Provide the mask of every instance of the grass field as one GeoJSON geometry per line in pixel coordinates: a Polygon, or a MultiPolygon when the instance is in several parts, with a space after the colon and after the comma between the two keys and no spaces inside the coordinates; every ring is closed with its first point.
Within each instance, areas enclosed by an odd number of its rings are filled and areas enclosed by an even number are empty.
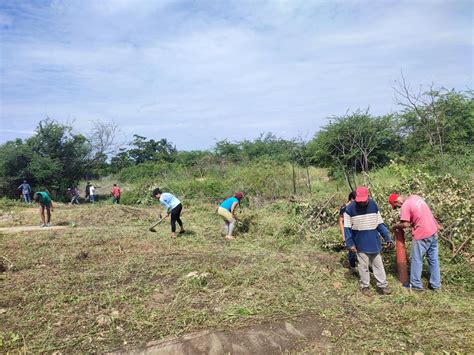
{"type": "MultiPolygon", "coordinates": [[[[248,231],[237,233],[236,241],[226,241],[221,235],[222,224],[215,212],[216,206],[203,202],[185,206],[183,218],[188,233],[174,240],[169,237],[169,224],[160,225],[157,233],[148,232],[148,227],[160,212],[157,207],[142,207],[114,206],[106,203],[74,207],[58,204],[53,215],[53,224],[67,226],[64,230],[0,234],[0,246],[2,261],[0,304],[0,352],[101,352],[130,348],[150,341],[204,329],[233,329],[263,322],[310,317],[316,327],[323,324],[326,331],[329,350],[353,352],[428,352],[457,351],[463,353],[474,353],[472,325],[473,295],[468,289],[447,284],[441,293],[425,292],[420,294],[407,291],[398,285],[392,264],[387,265],[393,295],[368,298],[358,292],[357,279],[340,265],[345,254],[324,252],[318,245],[318,235],[296,236],[289,242],[283,236],[290,214],[276,203],[242,212],[249,222],[248,231]]],[[[0,227],[40,224],[36,208],[12,206],[1,211],[0,227]]],[[[315,352],[317,339],[309,340],[297,350],[315,352]]],[[[334,227],[325,233],[338,233],[334,227]]]]}

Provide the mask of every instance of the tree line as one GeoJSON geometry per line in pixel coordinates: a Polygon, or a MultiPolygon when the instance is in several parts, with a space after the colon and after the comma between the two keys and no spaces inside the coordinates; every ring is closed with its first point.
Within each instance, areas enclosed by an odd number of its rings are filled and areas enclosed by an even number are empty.
{"type": "Polygon", "coordinates": [[[337,116],[330,117],[327,123],[308,141],[301,139],[283,139],[271,133],[263,133],[255,139],[232,142],[226,139],[217,142],[212,149],[204,151],[179,151],[173,143],[164,138],[157,140],[134,134],[131,143],[119,145],[116,141],[119,127],[112,123],[95,121],[89,137],[75,132],[72,125],[60,123],[50,118],[40,121],[33,136],[25,140],[19,139],[0,145],[0,195],[13,197],[18,186],[24,178],[37,189],[45,188],[54,194],[61,194],[70,186],[75,185],[82,179],[115,174],[126,168],[152,162],[163,162],[196,168],[210,164],[243,163],[264,157],[284,163],[306,167],[317,166],[329,168],[330,175],[343,177],[351,189],[356,183],[356,175],[377,167],[381,167],[394,160],[417,164],[432,161],[435,169],[448,162],[461,161],[461,165],[472,166],[474,125],[474,103],[472,91],[457,91],[431,86],[426,89],[411,90],[402,76],[402,81],[394,88],[401,111],[385,115],[372,115],[369,109],[359,109],[337,116]]]}

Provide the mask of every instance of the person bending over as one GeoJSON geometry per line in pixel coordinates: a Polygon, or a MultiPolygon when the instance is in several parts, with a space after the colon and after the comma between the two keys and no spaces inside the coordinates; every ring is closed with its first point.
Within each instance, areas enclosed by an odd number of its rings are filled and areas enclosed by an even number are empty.
{"type": "Polygon", "coordinates": [[[179,234],[185,233],[182,221],[180,217],[182,210],[182,205],[179,199],[174,196],[173,194],[169,193],[164,193],[157,187],[152,193],[152,197],[159,200],[161,204],[165,205],[167,212],[167,216],[171,215],[171,224],[172,238],[176,238],[176,222],[180,225],[180,230],[179,234]]]}
{"type": "Polygon", "coordinates": [[[43,191],[41,192],[36,192],[33,197],[34,201],[39,204],[40,208],[40,212],[41,222],[42,222],[41,227],[47,227],[51,226],[51,213],[53,210],[53,205],[52,200],[48,193],[43,191]],[[45,219],[45,209],[47,215],[47,219],[45,219]]]}
{"type": "Polygon", "coordinates": [[[391,230],[395,233],[396,229],[412,228],[412,237],[410,275],[410,288],[416,291],[423,291],[423,285],[422,280],[423,260],[426,255],[428,261],[430,274],[429,283],[429,288],[435,291],[440,291],[441,287],[441,280],[438,250],[438,234],[439,225],[430,208],[423,198],[417,195],[412,195],[408,196],[392,193],[389,197],[389,202],[393,209],[400,209],[400,220],[391,226],[391,230]]]}
{"type": "Polygon", "coordinates": [[[223,219],[225,224],[224,229],[226,235],[225,238],[231,240],[236,239],[232,235],[233,230],[237,219],[235,215],[235,209],[240,203],[244,196],[242,192],[236,192],[234,196],[226,199],[220,205],[217,212],[223,219]]]}

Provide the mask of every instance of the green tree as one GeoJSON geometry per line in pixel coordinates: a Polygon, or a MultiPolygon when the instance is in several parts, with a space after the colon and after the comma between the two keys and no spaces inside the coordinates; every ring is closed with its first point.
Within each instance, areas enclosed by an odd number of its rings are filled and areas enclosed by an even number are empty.
{"type": "Polygon", "coordinates": [[[128,154],[130,158],[135,164],[139,164],[150,161],[161,161],[170,162],[174,160],[177,153],[176,147],[172,143],[167,141],[167,139],[161,139],[158,141],[151,139],[149,140],[145,137],[134,134],[134,140],[130,144],[136,148],[129,149],[128,154]]]}
{"type": "Polygon", "coordinates": [[[352,189],[356,186],[355,173],[362,171],[367,171],[375,166],[383,166],[398,155],[400,149],[401,139],[396,130],[396,120],[392,115],[380,116],[371,116],[368,111],[357,110],[351,113],[331,118],[330,123],[315,135],[314,139],[309,143],[308,148],[312,153],[312,160],[314,164],[336,169],[342,172],[350,188],[352,189]]]}
{"type": "Polygon", "coordinates": [[[243,157],[242,156],[242,151],[240,143],[230,143],[227,139],[223,139],[225,140],[218,141],[214,147],[214,151],[217,156],[224,159],[232,161],[241,161],[243,157]]]}
{"type": "Polygon", "coordinates": [[[468,154],[472,153],[474,129],[474,108],[473,91],[459,92],[442,88],[438,89],[432,85],[427,89],[420,88],[417,92],[411,89],[402,75],[402,80],[395,89],[397,96],[397,102],[402,108],[400,115],[400,128],[405,138],[406,154],[418,158],[418,155],[431,156],[443,155],[447,153],[456,154],[468,154]]]}
{"type": "Polygon", "coordinates": [[[252,141],[250,140],[245,140],[239,143],[244,156],[251,160],[261,157],[266,156],[274,158],[275,160],[284,161],[288,161],[291,155],[291,151],[294,147],[295,143],[278,137],[270,132],[267,133],[261,133],[259,137],[252,141]]]}
{"type": "Polygon", "coordinates": [[[120,148],[118,154],[117,154],[111,158],[110,165],[110,169],[112,173],[117,173],[121,170],[125,168],[133,165],[134,163],[130,157],[128,150],[125,148],[120,148]]]}
{"type": "Polygon", "coordinates": [[[16,188],[20,183],[22,179],[27,179],[34,189],[45,189],[56,195],[66,190],[68,186],[77,184],[84,174],[87,165],[90,152],[90,146],[85,137],[79,134],[75,134],[70,126],[62,124],[50,119],[45,119],[38,124],[35,135],[25,141],[18,139],[13,142],[8,142],[0,146],[0,175],[3,179],[1,184],[2,194],[13,196],[16,192],[16,188]]]}

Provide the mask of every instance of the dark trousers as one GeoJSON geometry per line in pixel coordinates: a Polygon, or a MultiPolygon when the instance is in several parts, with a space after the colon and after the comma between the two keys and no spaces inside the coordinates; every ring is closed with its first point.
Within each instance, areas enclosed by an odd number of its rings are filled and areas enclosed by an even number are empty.
{"type": "Polygon", "coordinates": [[[23,196],[25,203],[29,203],[27,204],[31,203],[30,194],[28,193],[24,194],[23,195],[23,196]]]}
{"type": "Polygon", "coordinates": [[[357,255],[356,253],[349,251],[348,252],[348,260],[351,268],[352,267],[356,267],[357,255]]]}
{"type": "Polygon", "coordinates": [[[182,205],[180,202],[180,204],[171,210],[171,229],[173,233],[176,232],[176,223],[177,221],[179,225],[182,229],[183,224],[180,218],[180,216],[182,209],[182,205]]]}

